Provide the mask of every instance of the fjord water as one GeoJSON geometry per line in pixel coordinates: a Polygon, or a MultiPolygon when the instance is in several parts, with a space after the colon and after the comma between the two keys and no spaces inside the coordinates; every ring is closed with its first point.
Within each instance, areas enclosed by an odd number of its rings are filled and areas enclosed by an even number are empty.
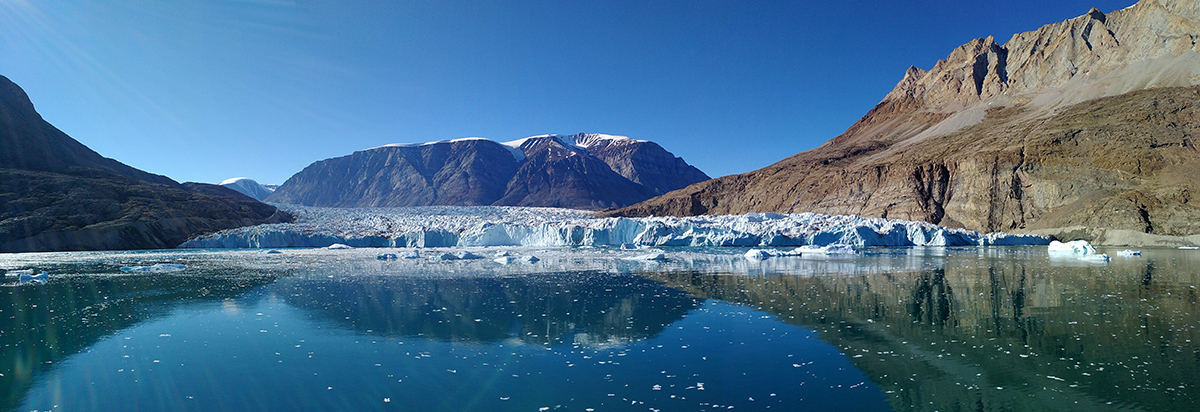
{"type": "Polygon", "coordinates": [[[1200,367],[1200,252],[1162,249],[1101,264],[1048,256],[1043,248],[962,248],[870,249],[856,256],[746,261],[738,248],[665,250],[671,260],[662,263],[620,260],[621,251],[601,249],[535,250],[542,262],[502,266],[490,261],[376,261],[375,250],[286,250],[273,256],[245,250],[106,252],[0,255],[0,268],[46,270],[53,275],[47,284],[10,282],[0,289],[0,401],[4,410],[596,410],[1187,410],[1195,407],[1200,367]],[[189,267],[181,272],[128,274],[120,266],[179,262],[189,267]]]}

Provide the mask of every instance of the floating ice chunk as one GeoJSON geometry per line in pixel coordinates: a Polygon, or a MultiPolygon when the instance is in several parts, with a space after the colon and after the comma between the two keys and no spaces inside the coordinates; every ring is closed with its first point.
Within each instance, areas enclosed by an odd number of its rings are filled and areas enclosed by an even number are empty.
{"type": "Polygon", "coordinates": [[[832,244],[825,246],[801,246],[794,251],[798,254],[811,255],[828,255],[851,254],[856,254],[857,250],[853,246],[845,244],[832,244]]]}
{"type": "Polygon", "coordinates": [[[340,243],[336,243],[327,247],[327,249],[332,249],[336,250],[341,249],[353,249],[353,247],[345,244],[340,243]]]}
{"type": "Polygon", "coordinates": [[[461,252],[455,255],[457,259],[464,260],[482,259],[484,257],[470,252],[461,252]]]}
{"type": "Polygon", "coordinates": [[[1126,250],[1118,251],[1116,254],[1121,257],[1126,257],[1141,256],[1143,252],[1139,251],[1130,250],[1126,250]]]}
{"type": "Polygon", "coordinates": [[[398,258],[397,254],[391,253],[380,253],[376,255],[376,259],[379,260],[397,260],[398,258]]]}
{"type": "Polygon", "coordinates": [[[492,260],[498,263],[506,265],[509,264],[516,262],[518,260],[516,257],[508,256],[501,256],[503,257],[498,257],[492,260]]]}
{"type": "Polygon", "coordinates": [[[261,250],[257,253],[262,254],[279,254],[283,253],[278,250],[272,249],[268,250],[261,250]]]}
{"type": "Polygon", "coordinates": [[[1183,250],[1195,250],[1200,249],[1200,247],[1194,246],[1181,246],[1177,248],[1183,250]]]}
{"type": "Polygon", "coordinates": [[[412,249],[405,253],[403,257],[405,259],[416,259],[420,258],[420,254],[418,250],[414,249],[412,249]]]}
{"type": "Polygon", "coordinates": [[[1052,241],[1048,246],[1048,251],[1052,253],[1070,253],[1082,255],[1090,255],[1096,253],[1094,247],[1084,240],[1077,240],[1064,243],[1057,241],[1052,241]]]}
{"type": "Polygon", "coordinates": [[[186,265],[180,264],[161,263],[150,266],[128,266],[119,268],[121,271],[130,272],[173,272],[180,271],[186,268],[186,265]]]}
{"type": "Polygon", "coordinates": [[[1072,256],[1083,260],[1108,262],[1110,257],[1106,254],[1097,254],[1094,248],[1087,242],[1083,240],[1077,240],[1064,243],[1056,241],[1052,241],[1048,247],[1049,253],[1053,256],[1072,256]]]}
{"type": "Polygon", "coordinates": [[[45,271],[43,271],[39,274],[32,274],[32,269],[29,273],[23,273],[19,274],[19,281],[23,283],[28,282],[35,281],[40,282],[44,282],[48,280],[48,273],[45,271]]]}
{"type": "Polygon", "coordinates": [[[521,261],[528,263],[534,263],[540,261],[540,259],[535,256],[530,255],[532,256],[525,256],[520,258],[521,261]]]}
{"type": "Polygon", "coordinates": [[[454,254],[447,252],[445,252],[439,255],[430,257],[429,260],[436,261],[440,261],[456,260],[460,259],[454,254]]]}
{"type": "Polygon", "coordinates": [[[26,276],[35,274],[33,269],[21,269],[19,270],[10,270],[5,273],[5,276],[26,276]]]}
{"type": "Polygon", "coordinates": [[[500,258],[498,257],[508,257],[512,255],[509,251],[500,251],[496,253],[495,252],[494,257],[500,258]]]}
{"type": "Polygon", "coordinates": [[[763,260],[776,257],[793,256],[799,255],[800,253],[769,249],[751,249],[744,254],[744,258],[751,260],[763,260]]]}
{"type": "Polygon", "coordinates": [[[622,243],[619,247],[623,250],[635,250],[639,248],[639,246],[635,244],[631,243],[622,243]]]}
{"type": "Polygon", "coordinates": [[[663,261],[667,260],[665,254],[661,253],[650,253],[633,257],[625,258],[627,260],[656,261],[663,261]]]}

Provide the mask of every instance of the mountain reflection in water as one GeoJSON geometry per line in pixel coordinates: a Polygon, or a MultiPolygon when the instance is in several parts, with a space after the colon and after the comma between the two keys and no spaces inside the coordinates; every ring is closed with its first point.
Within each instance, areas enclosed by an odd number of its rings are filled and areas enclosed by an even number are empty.
{"type": "Polygon", "coordinates": [[[1200,284],[1200,264],[1194,255],[1170,250],[1146,251],[1146,259],[1119,259],[1102,266],[1017,252],[1016,257],[997,250],[989,253],[953,252],[938,264],[923,270],[881,273],[871,270],[835,276],[786,275],[787,269],[776,268],[767,275],[748,276],[692,271],[662,273],[646,272],[645,276],[694,293],[699,297],[744,304],[777,315],[782,322],[817,329],[822,339],[840,347],[853,363],[887,391],[891,404],[898,410],[1190,410],[1200,401],[1200,308],[1196,285],[1200,284]]]}
{"type": "Polygon", "coordinates": [[[654,336],[695,308],[701,302],[682,290],[668,288],[640,276],[580,272],[524,276],[442,278],[393,276],[342,278],[336,281],[300,278],[284,279],[268,288],[293,306],[304,309],[332,324],[361,333],[397,337],[411,336],[445,341],[487,343],[515,340],[531,344],[556,344],[564,342],[596,346],[625,343],[654,336]]]}
{"type": "Polygon", "coordinates": [[[55,276],[45,284],[0,287],[0,410],[70,409],[187,410],[309,410],[314,409],[533,410],[544,408],[636,410],[764,409],[921,410],[1189,410],[1200,398],[1195,371],[1200,370],[1200,252],[1147,249],[1142,257],[1101,264],[1054,258],[1035,248],[877,249],[853,256],[746,261],[736,249],[678,249],[667,262],[632,262],[595,249],[548,255],[538,265],[500,266],[493,262],[375,261],[373,251],[288,250],[283,255],[262,255],[249,251],[147,252],[0,256],[2,267],[47,267],[55,276]],[[143,262],[186,263],[189,269],[180,273],[124,275],[118,266],[143,262]]]}

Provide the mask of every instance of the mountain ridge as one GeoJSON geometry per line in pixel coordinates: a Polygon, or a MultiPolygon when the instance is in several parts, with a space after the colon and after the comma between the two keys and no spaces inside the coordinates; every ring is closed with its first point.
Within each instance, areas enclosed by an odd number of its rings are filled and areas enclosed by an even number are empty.
{"type": "Polygon", "coordinates": [[[391,144],[358,151],[348,155],[315,162],[287,180],[267,200],[278,203],[336,207],[379,207],[447,205],[491,205],[536,206],[599,209],[626,206],[709,177],[653,142],[612,135],[579,133],[574,135],[540,135],[504,142],[475,137],[422,143],[391,144]]]}
{"type": "Polygon", "coordinates": [[[815,148],[755,171],[702,182],[608,214],[624,216],[720,214],[755,212],[815,212],[909,219],[983,231],[1043,230],[1053,234],[1054,227],[1079,226],[1175,236],[1196,232],[1178,222],[1200,216],[1195,206],[1170,193],[1194,193],[1196,181],[1174,179],[1163,170],[1191,170],[1198,157],[1189,137],[1200,131],[1193,95],[1200,80],[1200,2],[1142,0],[1134,6],[1105,15],[1094,9],[1078,17],[1015,35],[1002,46],[989,36],[961,45],[927,71],[912,66],[884,99],[842,134],[815,148]],[[1163,167],[1144,169],[1126,167],[1152,158],[1163,167]],[[1110,118],[1091,117],[1087,111],[1108,111],[1110,118]],[[1097,151],[1075,151],[1081,144],[1097,151]],[[1105,141],[1122,141],[1122,147],[1105,141]]]}

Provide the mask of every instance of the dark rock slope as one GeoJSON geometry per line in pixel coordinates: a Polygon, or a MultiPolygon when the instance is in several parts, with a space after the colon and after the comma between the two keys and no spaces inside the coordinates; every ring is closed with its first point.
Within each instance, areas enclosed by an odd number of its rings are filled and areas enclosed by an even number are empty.
{"type": "Polygon", "coordinates": [[[1155,235],[1183,236],[1199,233],[1200,205],[1191,201],[1200,181],[1200,156],[1194,141],[1200,133],[1200,50],[1200,8],[1195,1],[1143,1],[1130,8],[1105,14],[1094,9],[1079,17],[1016,35],[1003,46],[986,37],[959,47],[928,71],[911,68],[892,92],[847,131],[820,146],[759,170],[703,182],[612,213],[624,216],[721,214],[755,212],[815,212],[909,219],[985,231],[1043,230],[1047,234],[1064,234],[1071,228],[1094,228],[1155,235]]]}
{"type": "Polygon", "coordinates": [[[256,224],[288,221],[291,217],[275,208],[219,186],[191,183],[181,185],[166,177],[145,172],[101,156],[68,136],[41,118],[24,92],[7,78],[0,76],[0,252],[172,248],[192,237],[224,229],[256,224]]]}
{"type": "Polygon", "coordinates": [[[482,139],[463,139],[422,144],[391,145],[357,152],[350,155],[316,162],[290,178],[266,200],[270,202],[331,207],[379,207],[445,205],[494,205],[535,206],[598,209],[626,206],[708,178],[705,174],[652,142],[598,134],[580,134],[571,136],[538,136],[505,143],[482,139]]]}

